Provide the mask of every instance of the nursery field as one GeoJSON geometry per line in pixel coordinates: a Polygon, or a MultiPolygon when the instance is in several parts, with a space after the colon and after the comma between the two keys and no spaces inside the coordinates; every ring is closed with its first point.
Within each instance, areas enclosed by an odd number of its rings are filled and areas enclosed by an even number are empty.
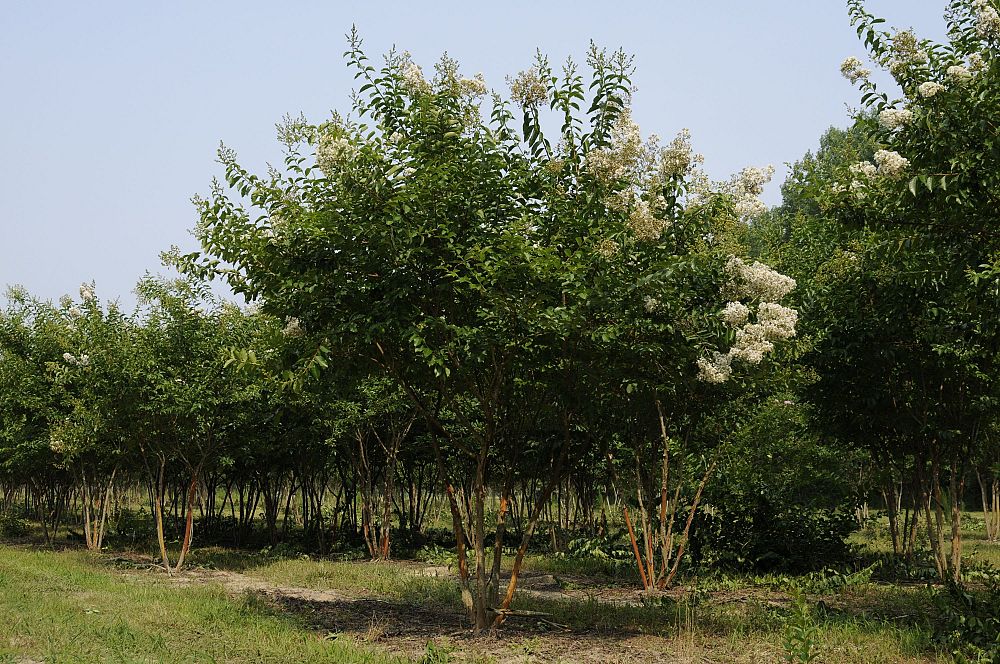
{"type": "MultiPolygon", "coordinates": [[[[161,247],[161,274],[146,270],[125,305],[115,288],[74,277],[70,295],[10,283],[0,307],[0,660],[12,662],[655,662],[1000,663],[1000,0],[947,0],[934,40],[876,17],[862,0],[847,0],[844,25],[855,52],[836,55],[852,100],[841,127],[813,128],[818,144],[787,166],[777,205],[766,202],[775,167],[740,155],[741,169],[716,180],[684,127],[666,141],[635,121],[673,122],[674,107],[644,110],[639,65],[683,72],[590,42],[581,57],[552,60],[539,49],[525,69],[490,83],[445,53],[432,65],[394,47],[375,58],[356,27],[344,35],[345,101],[324,119],[287,114],[275,125],[278,156],[218,146],[216,173],[192,199],[190,245],[161,247]]],[[[135,166],[144,186],[159,187],[155,175],[135,166]]],[[[141,117],[142,126],[185,127],[141,117]]]]}
{"type": "MultiPolygon", "coordinates": [[[[859,556],[875,561],[867,566],[794,576],[719,574],[690,578],[676,588],[653,594],[641,592],[634,570],[604,559],[535,554],[528,556],[511,617],[500,632],[477,635],[469,630],[452,556],[422,554],[416,559],[374,562],[207,547],[193,552],[186,570],[168,577],[149,554],[135,549],[94,554],[67,544],[56,552],[25,540],[0,546],[0,661],[373,662],[754,662],[803,661],[802,652],[818,662],[953,662],[946,631],[949,619],[947,592],[931,580],[917,580],[919,569],[909,569],[910,579],[889,579],[876,552],[888,545],[876,527],[854,534],[859,556]]],[[[1000,557],[1000,546],[982,541],[981,530],[967,533],[974,566],[972,588],[980,588],[1000,557]]]]}

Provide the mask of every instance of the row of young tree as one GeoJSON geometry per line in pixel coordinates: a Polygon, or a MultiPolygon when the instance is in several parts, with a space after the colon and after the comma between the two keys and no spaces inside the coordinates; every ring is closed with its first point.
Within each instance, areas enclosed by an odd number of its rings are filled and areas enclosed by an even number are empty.
{"type": "Polygon", "coordinates": [[[860,59],[845,60],[843,72],[863,89],[862,107],[851,130],[828,132],[819,153],[799,162],[783,188],[784,205],[768,212],[758,197],[772,170],[749,167],[727,182],[709,182],[684,131],[668,144],[642,134],[630,117],[632,60],[592,47],[583,73],[572,62],[555,72],[544,57],[510,81],[510,97],[489,93],[482,77],[467,77],[445,56],[428,78],[406,53],[389,53],[381,67],[371,66],[353,33],[346,56],[359,82],[352,112],[317,125],[289,116],[277,128],[286,152],[283,167],[255,176],[222,147],[225,180],[197,201],[201,252],[164,254],[182,280],[143,279],[134,315],[98,301],[91,284],[56,307],[14,290],[0,322],[0,475],[5,500],[31,503],[48,534],[71,510],[91,548],[99,548],[116,495],[148,499],[164,568],[171,569],[167,544],[172,521],[180,523],[179,569],[191,544],[196,511],[207,530],[227,511],[245,537],[258,521],[272,544],[297,524],[322,548],[355,536],[375,559],[390,557],[393,539],[421,532],[436,505],[449,512],[464,602],[477,629],[499,625],[509,613],[520,568],[542,522],[608,535],[607,518],[618,520],[645,589],[671,586],[692,551],[701,561],[763,563],[807,523],[843,536],[842,509],[882,493],[897,554],[910,557],[926,542],[941,578],[961,578],[961,511],[967,482],[976,477],[991,538],[998,530],[996,366],[1000,259],[992,197],[997,196],[997,12],[984,0],[957,0],[949,6],[950,43],[935,45],[905,32],[889,33],[854,0],[849,10],[874,63],[890,71],[903,95],[895,101],[878,89],[860,59]],[[217,277],[253,307],[215,304],[204,284],[217,277]],[[505,551],[515,558],[504,583],[500,569],[505,551]]]}

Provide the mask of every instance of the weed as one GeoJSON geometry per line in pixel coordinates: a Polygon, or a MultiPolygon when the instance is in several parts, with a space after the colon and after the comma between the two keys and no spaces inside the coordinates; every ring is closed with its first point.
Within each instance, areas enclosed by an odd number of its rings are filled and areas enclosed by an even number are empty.
{"type": "Polygon", "coordinates": [[[793,600],[792,612],[786,624],[783,643],[785,653],[784,662],[799,663],[807,664],[815,660],[818,655],[816,643],[819,631],[813,617],[811,608],[807,599],[801,591],[795,589],[792,594],[793,600]]]}

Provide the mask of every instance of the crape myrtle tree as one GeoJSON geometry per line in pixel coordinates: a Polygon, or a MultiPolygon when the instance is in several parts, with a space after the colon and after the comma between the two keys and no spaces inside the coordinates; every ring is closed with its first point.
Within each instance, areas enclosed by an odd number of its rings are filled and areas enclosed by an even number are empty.
{"type": "MultiPolygon", "coordinates": [[[[883,418],[868,404],[850,403],[851,395],[870,396],[868,381],[849,382],[823,395],[816,388],[816,361],[833,359],[815,348],[825,340],[830,321],[842,316],[830,308],[834,293],[854,293],[850,278],[871,231],[845,224],[830,211],[837,206],[828,193],[832,183],[853,164],[874,159],[874,139],[859,124],[846,129],[830,128],[819,139],[819,149],[794,162],[782,187],[782,204],[736,229],[735,238],[755,257],[796,279],[797,285],[789,297],[790,305],[798,310],[802,323],[768,403],[751,416],[746,434],[739,435],[741,451],[726,468],[726,477],[715,487],[744,498],[719,504],[709,492],[713,513],[704,543],[703,560],[768,568],[778,566],[799,567],[844,554],[843,543],[836,540],[851,527],[850,512],[863,524],[872,490],[898,494],[899,477],[907,472],[896,465],[909,463],[903,455],[892,457],[880,453],[883,418]]],[[[847,365],[864,367],[871,344],[862,342],[841,357],[847,365]]],[[[844,303],[849,317],[858,318],[857,305],[844,303]]],[[[895,512],[890,510],[890,524],[895,524],[895,512]]]]}
{"type": "Polygon", "coordinates": [[[253,319],[231,304],[211,308],[212,298],[203,285],[184,280],[145,278],[135,289],[147,311],[138,341],[137,374],[143,377],[140,393],[141,428],[135,434],[136,445],[153,488],[153,507],[159,548],[164,569],[169,572],[181,570],[192,541],[194,513],[200,485],[206,472],[219,462],[223,452],[234,443],[234,436],[257,390],[240,372],[224,370],[228,349],[235,347],[251,348],[254,332],[253,319]],[[174,472],[186,478],[182,507],[183,525],[180,551],[172,567],[166,545],[164,506],[168,480],[174,472]]]}
{"type": "Polygon", "coordinates": [[[81,501],[84,540],[88,549],[101,550],[104,540],[116,479],[132,472],[136,451],[132,443],[137,412],[135,362],[131,359],[136,347],[136,324],[114,303],[102,308],[92,283],[80,286],[80,303],[75,303],[67,296],[61,299],[61,312],[64,316],[63,341],[67,349],[61,356],[49,362],[48,372],[59,391],[58,398],[66,410],[64,418],[49,423],[50,447],[57,453],[59,465],[70,470],[81,501]]]}
{"type": "Polygon", "coordinates": [[[4,507],[8,508],[17,489],[24,488],[32,503],[37,520],[41,523],[47,542],[54,537],[61,522],[72,485],[72,473],[59,462],[59,455],[51,446],[50,427],[67,416],[69,409],[61,398],[62,389],[54,381],[50,367],[69,352],[66,337],[68,312],[61,312],[50,303],[38,301],[21,288],[12,288],[7,292],[8,306],[0,315],[0,391],[4,395],[0,402],[0,471],[5,482],[4,507]]]}
{"type": "MultiPolygon", "coordinates": [[[[184,255],[174,250],[166,258],[189,275],[222,277],[237,292],[316,340],[314,351],[284,376],[291,387],[338,366],[388,377],[404,393],[426,432],[410,439],[430,445],[451,510],[463,600],[477,630],[499,625],[509,615],[519,570],[539,516],[576,456],[591,451],[614,426],[592,427],[594,409],[603,407],[605,389],[647,413],[634,438],[661,441],[679,428],[669,418],[690,391],[672,384],[679,377],[708,395],[741,367],[759,364],[775,343],[794,334],[794,312],[777,303],[794,283],[764,266],[730,257],[711,229],[760,211],[759,191],[771,172],[752,168],[717,188],[698,172],[686,133],[665,146],[643,138],[630,116],[632,63],[624,54],[590,49],[588,81],[572,62],[556,73],[544,57],[510,81],[510,100],[488,92],[482,77],[463,78],[456,62],[444,56],[428,80],[407,54],[391,52],[379,70],[369,63],[353,33],[347,58],[360,83],[351,113],[314,126],[301,119],[285,119],[278,132],[286,147],[285,168],[260,177],[241,167],[230,149],[219,150],[227,184],[216,183],[208,199],[197,199],[202,252],[184,255]],[[527,507],[509,583],[500,589],[500,563],[515,480],[526,457],[540,481],[527,507]],[[488,492],[500,496],[495,533],[486,533],[488,492]],[[553,139],[542,127],[556,127],[553,139]]],[[[669,572],[655,570],[659,586],[669,572]]]]}
{"type": "MultiPolygon", "coordinates": [[[[1000,108],[997,49],[1000,38],[1000,14],[989,0],[954,0],[947,8],[948,41],[942,45],[918,38],[910,31],[886,32],[859,0],[849,2],[851,17],[874,65],[889,72],[896,86],[896,99],[870,79],[870,71],[858,57],[845,60],[841,70],[863,93],[856,128],[871,139],[874,156],[839,169],[816,196],[828,216],[855,232],[855,242],[842,256],[839,279],[829,288],[821,317],[826,327],[816,349],[817,403],[844,430],[873,445],[873,455],[911,473],[915,504],[924,518],[937,571],[942,578],[961,578],[961,512],[966,482],[973,470],[989,484],[990,466],[986,449],[995,419],[997,392],[998,310],[1000,291],[996,268],[1000,237],[995,226],[999,174],[997,124],[1000,108]]],[[[910,533],[895,533],[894,539],[906,540],[910,533]]]]}

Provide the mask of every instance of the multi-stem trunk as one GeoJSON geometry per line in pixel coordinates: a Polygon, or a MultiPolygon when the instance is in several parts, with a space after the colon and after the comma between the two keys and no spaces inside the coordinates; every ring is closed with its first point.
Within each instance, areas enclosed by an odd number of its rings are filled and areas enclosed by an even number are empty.
{"type": "Polygon", "coordinates": [[[186,514],[185,525],[181,548],[175,568],[176,573],[180,571],[191,545],[193,534],[193,518],[198,485],[200,478],[200,465],[191,470],[191,476],[186,498],[186,514]]]}
{"type": "Polygon", "coordinates": [[[156,526],[158,543],[160,551],[162,564],[164,569],[169,575],[172,571],[170,564],[165,542],[163,511],[164,498],[165,492],[165,470],[166,462],[165,458],[161,456],[159,460],[159,465],[154,494],[154,517],[156,526]]]}
{"type": "Polygon", "coordinates": [[[995,543],[1000,537],[1000,477],[984,477],[984,473],[977,469],[976,473],[981,492],[982,508],[987,540],[995,543]]]}
{"type": "Polygon", "coordinates": [[[80,470],[81,486],[83,505],[83,514],[85,542],[89,550],[99,551],[102,547],[107,525],[107,519],[111,502],[111,494],[117,470],[117,465],[108,478],[103,488],[93,486],[88,479],[85,468],[80,470]]]}

